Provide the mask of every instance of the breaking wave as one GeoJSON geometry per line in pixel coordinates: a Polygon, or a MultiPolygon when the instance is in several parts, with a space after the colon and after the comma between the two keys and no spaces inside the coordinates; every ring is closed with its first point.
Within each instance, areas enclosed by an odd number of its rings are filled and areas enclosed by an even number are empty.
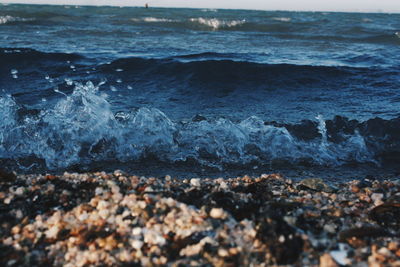
{"type": "Polygon", "coordinates": [[[291,20],[291,18],[287,17],[275,17],[271,19],[273,20],[283,22],[290,22],[291,20]]]}
{"type": "Polygon", "coordinates": [[[163,18],[149,17],[146,17],[142,18],[132,18],[131,20],[135,22],[148,22],[152,23],[165,22],[176,22],[176,20],[169,19],[163,18]]]}
{"type": "Polygon", "coordinates": [[[28,21],[32,21],[32,19],[21,18],[19,17],[15,17],[7,15],[5,16],[0,16],[0,25],[14,22],[21,22],[28,21]]]}
{"type": "Polygon", "coordinates": [[[218,12],[218,9],[209,8],[207,9],[201,9],[202,12],[218,12]]]}
{"type": "Polygon", "coordinates": [[[391,132],[388,128],[400,129],[398,122],[378,121],[360,123],[340,118],[327,122],[320,116],[314,121],[307,121],[297,125],[273,125],[253,116],[239,122],[235,122],[222,118],[211,120],[198,115],[189,122],[172,121],[160,110],[153,108],[143,108],[114,114],[111,110],[111,105],[107,100],[107,95],[101,93],[92,82],[85,84],[76,83],[74,91],[51,107],[45,110],[31,111],[17,104],[11,96],[0,97],[0,115],[4,119],[0,121],[0,158],[18,160],[29,158],[32,164],[44,163],[48,169],[64,169],[74,164],[87,165],[96,162],[113,160],[118,162],[137,161],[155,158],[160,161],[168,163],[191,162],[202,165],[222,169],[229,165],[266,165],[278,160],[294,164],[306,164],[333,166],[356,162],[361,163],[378,162],[388,147],[397,153],[387,154],[397,161],[399,152],[393,149],[392,141],[388,136],[391,132]],[[382,137],[376,129],[386,124],[386,136],[382,137]],[[377,142],[380,137],[382,142],[377,142]],[[308,132],[308,136],[303,135],[308,132]]]}
{"type": "Polygon", "coordinates": [[[191,18],[190,21],[196,23],[201,24],[199,25],[204,25],[213,29],[216,30],[223,28],[229,28],[242,25],[243,24],[247,21],[245,20],[222,20],[214,18],[205,18],[199,17],[201,18],[191,18]]]}
{"type": "Polygon", "coordinates": [[[149,23],[157,23],[162,26],[164,22],[166,27],[171,27],[171,23],[175,23],[174,26],[186,28],[191,29],[198,29],[200,26],[204,29],[218,30],[223,29],[228,29],[245,24],[246,20],[245,19],[241,20],[228,20],[213,18],[204,18],[202,17],[186,19],[156,18],[158,17],[144,17],[140,18],[131,18],[130,20],[137,23],[142,23],[140,22],[149,23]]]}

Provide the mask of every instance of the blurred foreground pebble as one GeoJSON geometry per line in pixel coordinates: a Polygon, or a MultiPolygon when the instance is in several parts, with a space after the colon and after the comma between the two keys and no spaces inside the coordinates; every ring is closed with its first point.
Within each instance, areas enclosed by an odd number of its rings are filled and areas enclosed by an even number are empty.
{"type": "Polygon", "coordinates": [[[149,178],[133,176],[115,170],[111,175],[103,172],[80,174],[66,173],[60,176],[48,175],[20,175],[15,177],[10,173],[0,172],[0,266],[36,266],[40,265],[71,266],[121,266],[126,264],[144,266],[170,265],[175,266],[239,266],[302,265],[337,266],[341,265],[400,266],[400,180],[385,181],[357,180],[333,186],[325,184],[322,179],[306,179],[296,183],[277,174],[227,179],[203,179],[149,178]]]}

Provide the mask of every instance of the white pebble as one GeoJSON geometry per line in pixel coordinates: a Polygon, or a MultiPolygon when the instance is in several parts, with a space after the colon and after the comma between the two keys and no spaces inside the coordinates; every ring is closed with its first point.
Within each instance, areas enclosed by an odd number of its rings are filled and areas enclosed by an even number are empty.
{"type": "Polygon", "coordinates": [[[378,252],[380,254],[385,256],[386,257],[390,257],[392,253],[391,253],[389,249],[385,247],[383,247],[379,249],[378,252]]]}
{"type": "Polygon", "coordinates": [[[102,194],[103,192],[103,188],[99,187],[98,186],[95,190],[95,194],[98,195],[102,194]]]}
{"type": "Polygon", "coordinates": [[[15,194],[20,196],[23,195],[24,191],[24,188],[22,187],[18,187],[15,192],[15,194]]]}
{"type": "Polygon", "coordinates": [[[88,214],[85,212],[86,213],[81,213],[83,214],[79,215],[78,219],[81,221],[83,221],[87,219],[88,218],[88,214]]]}
{"type": "Polygon", "coordinates": [[[336,232],[335,225],[331,224],[325,224],[323,228],[324,230],[325,231],[332,234],[336,232]]]}
{"type": "Polygon", "coordinates": [[[143,242],[139,240],[133,240],[131,243],[131,245],[134,249],[139,250],[142,248],[143,244],[143,242]]]}
{"type": "Polygon", "coordinates": [[[198,178],[193,178],[190,180],[190,184],[195,187],[199,187],[201,186],[200,179],[198,178]]]}
{"type": "Polygon", "coordinates": [[[54,226],[52,227],[48,230],[45,233],[47,237],[48,238],[53,239],[51,238],[56,238],[57,236],[59,231],[59,227],[58,226],[54,226]]]}
{"type": "Polygon", "coordinates": [[[222,219],[226,217],[226,214],[222,208],[213,208],[210,212],[210,216],[215,219],[222,219]]]}
{"type": "Polygon", "coordinates": [[[229,256],[229,254],[227,250],[222,248],[219,248],[218,251],[218,255],[221,257],[225,257],[229,256]]]}
{"type": "Polygon", "coordinates": [[[144,235],[144,242],[150,244],[159,245],[161,246],[165,244],[166,242],[165,238],[159,233],[153,230],[147,230],[144,235]]]}
{"type": "Polygon", "coordinates": [[[143,230],[139,227],[136,227],[132,229],[132,234],[136,236],[141,235],[142,231],[143,230]]]}
{"type": "Polygon", "coordinates": [[[229,189],[228,188],[228,186],[226,182],[224,181],[223,180],[220,184],[220,189],[225,190],[229,189]]]}
{"type": "Polygon", "coordinates": [[[383,203],[382,199],[384,195],[381,193],[374,193],[371,195],[371,199],[374,201],[374,205],[377,206],[383,204],[383,203]]]}
{"type": "Polygon", "coordinates": [[[22,211],[21,210],[17,210],[16,213],[16,218],[18,219],[22,219],[23,215],[22,211]]]}

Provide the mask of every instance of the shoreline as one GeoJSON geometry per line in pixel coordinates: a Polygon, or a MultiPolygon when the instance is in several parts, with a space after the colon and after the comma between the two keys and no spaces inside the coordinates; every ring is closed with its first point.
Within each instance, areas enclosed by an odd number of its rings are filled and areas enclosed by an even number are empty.
{"type": "Polygon", "coordinates": [[[194,178],[190,179],[139,177],[117,171],[108,174],[104,172],[76,174],[67,172],[62,175],[17,175],[0,173],[0,263],[4,266],[23,266],[54,265],[77,266],[92,265],[119,266],[128,264],[141,266],[172,265],[236,266],[241,265],[268,266],[272,265],[329,266],[365,264],[373,266],[400,266],[400,179],[386,180],[356,180],[338,183],[334,185],[325,183],[322,179],[312,178],[293,181],[278,174],[262,175],[258,177],[247,176],[223,179],[194,178]]]}

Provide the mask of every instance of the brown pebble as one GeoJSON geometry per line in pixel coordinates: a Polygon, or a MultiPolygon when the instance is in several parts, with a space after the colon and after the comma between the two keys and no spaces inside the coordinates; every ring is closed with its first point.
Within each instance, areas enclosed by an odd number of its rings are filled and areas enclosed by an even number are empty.
{"type": "Polygon", "coordinates": [[[46,175],[45,179],[46,178],[48,180],[52,180],[56,179],[56,176],[52,175],[46,175]]]}
{"type": "Polygon", "coordinates": [[[390,242],[388,245],[388,249],[394,251],[398,248],[396,247],[398,247],[396,242],[390,242]]]}
{"type": "Polygon", "coordinates": [[[320,258],[320,262],[319,266],[322,267],[338,267],[339,265],[337,264],[329,253],[324,253],[320,258]]]}
{"type": "Polygon", "coordinates": [[[351,192],[356,193],[357,193],[361,190],[360,189],[357,185],[352,185],[351,188],[351,192]]]}

